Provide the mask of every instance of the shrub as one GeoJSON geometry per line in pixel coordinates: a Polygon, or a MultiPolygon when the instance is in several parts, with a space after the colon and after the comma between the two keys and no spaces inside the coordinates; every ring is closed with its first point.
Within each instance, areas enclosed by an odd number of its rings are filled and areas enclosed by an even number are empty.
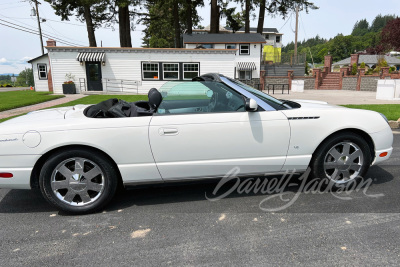
{"type": "Polygon", "coordinates": [[[363,61],[360,65],[360,69],[361,68],[365,69],[366,66],[364,62],[363,61]]]}
{"type": "Polygon", "coordinates": [[[395,71],[396,71],[396,67],[393,66],[389,68],[389,73],[391,73],[395,71]]]}
{"type": "Polygon", "coordinates": [[[372,70],[371,68],[367,70],[365,74],[366,75],[372,75],[373,73],[373,68],[372,70]]]}
{"type": "Polygon", "coordinates": [[[351,76],[352,75],[356,75],[357,73],[357,65],[355,62],[352,66],[351,76]]]}

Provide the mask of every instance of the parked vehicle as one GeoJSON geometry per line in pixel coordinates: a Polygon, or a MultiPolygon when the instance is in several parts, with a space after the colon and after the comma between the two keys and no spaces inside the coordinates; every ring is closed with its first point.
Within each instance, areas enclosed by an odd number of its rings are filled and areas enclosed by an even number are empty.
{"type": "Polygon", "coordinates": [[[207,74],[186,82],[168,82],[159,90],[151,90],[148,102],[130,103],[130,110],[125,109],[125,115],[107,118],[107,110],[102,111],[104,116],[97,116],[92,112],[90,117],[86,116],[94,108],[83,105],[38,111],[0,123],[0,188],[29,189],[39,187],[47,200],[61,210],[77,214],[97,211],[105,206],[115,195],[118,184],[125,186],[222,177],[234,167],[238,167],[238,175],[243,176],[282,172],[286,170],[304,171],[310,166],[313,177],[328,179],[337,187],[365,175],[370,166],[388,159],[392,152],[393,135],[385,116],[376,112],[329,105],[325,102],[300,100],[286,101],[279,100],[237,81],[218,74],[207,74]]]}

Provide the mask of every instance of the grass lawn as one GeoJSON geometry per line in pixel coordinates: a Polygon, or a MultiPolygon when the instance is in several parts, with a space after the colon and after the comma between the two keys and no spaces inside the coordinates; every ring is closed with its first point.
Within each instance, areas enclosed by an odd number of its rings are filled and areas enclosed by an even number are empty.
{"type": "Polygon", "coordinates": [[[64,97],[63,95],[52,95],[47,92],[37,92],[28,90],[30,91],[16,91],[4,92],[0,92],[0,112],[16,108],[27,106],[44,102],[64,97]]]}
{"type": "Polygon", "coordinates": [[[345,107],[359,109],[363,109],[375,111],[379,112],[385,115],[388,119],[389,120],[395,120],[397,121],[400,117],[400,104],[373,104],[369,105],[344,105],[345,107]]]}

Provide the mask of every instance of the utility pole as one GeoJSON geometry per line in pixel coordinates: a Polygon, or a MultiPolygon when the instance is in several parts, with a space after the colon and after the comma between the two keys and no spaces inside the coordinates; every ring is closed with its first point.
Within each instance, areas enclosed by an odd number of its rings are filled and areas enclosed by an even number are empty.
{"type": "Polygon", "coordinates": [[[297,44],[298,42],[298,23],[299,9],[299,5],[297,5],[296,8],[296,21],[295,38],[295,42],[294,55],[295,59],[294,60],[295,64],[297,64],[298,58],[297,44]]]}
{"type": "Polygon", "coordinates": [[[37,0],[31,0],[35,3],[36,9],[36,13],[38,25],[40,39],[41,45],[42,56],[44,53],[43,43],[41,27],[40,22],[39,12],[38,8],[38,4],[41,4],[37,2],[39,1],[37,0]]]}

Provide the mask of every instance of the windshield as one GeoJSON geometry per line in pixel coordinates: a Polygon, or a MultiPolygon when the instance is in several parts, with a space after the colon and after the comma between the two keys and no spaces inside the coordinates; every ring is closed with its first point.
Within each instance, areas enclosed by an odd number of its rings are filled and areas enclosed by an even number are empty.
{"type": "Polygon", "coordinates": [[[239,81],[228,78],[227,78],[229,81],[235,84],[245,90],[256,96],[265,102],[269,104],[274,107],[280,106],[281,108],[279,109],[282,109],[282,107],[287,108],[291,108],[289,105],[284,103],[284,102],[277,99],[254,88],[247,85],[239,81]]]}

